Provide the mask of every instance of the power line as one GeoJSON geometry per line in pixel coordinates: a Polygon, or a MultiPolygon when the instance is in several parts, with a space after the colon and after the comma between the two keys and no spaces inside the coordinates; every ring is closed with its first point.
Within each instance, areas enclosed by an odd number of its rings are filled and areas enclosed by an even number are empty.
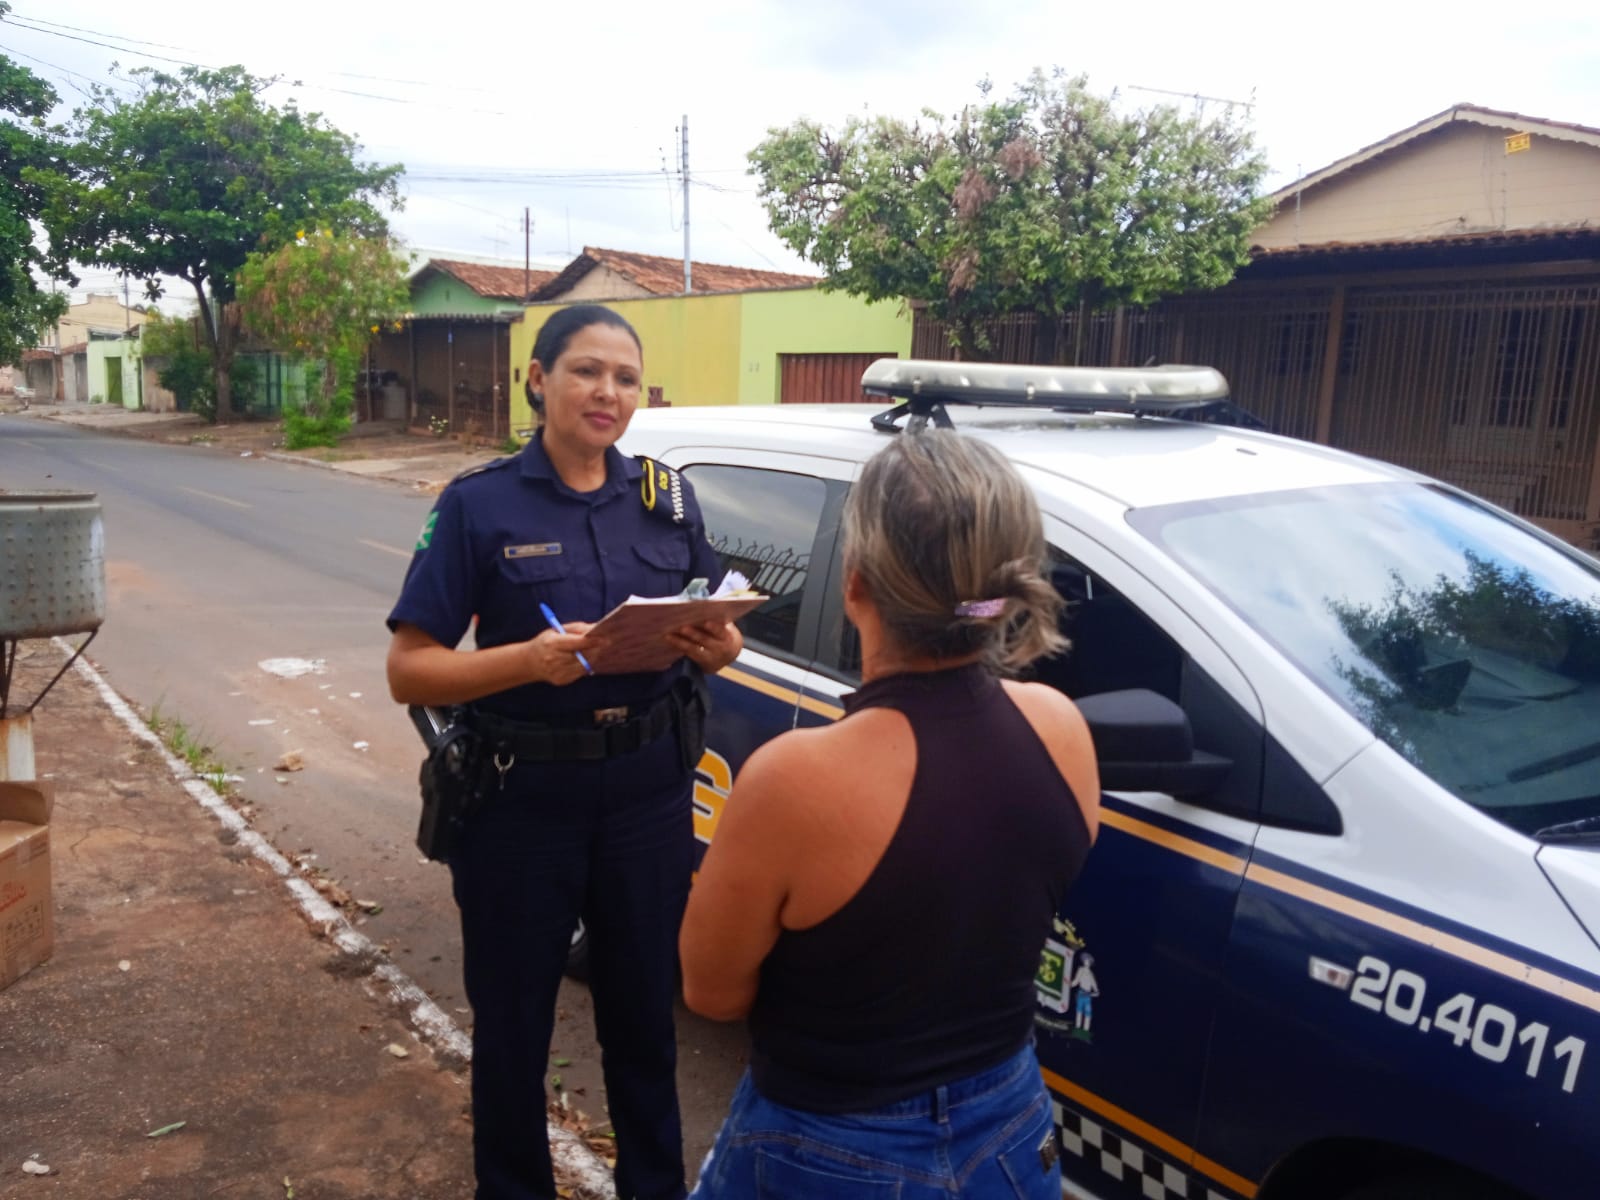
{"type": "MultiPolygon", "coordinates": [[[[119,45],[18,20],[13,12],[3,19],[16,28],[67,39],[149,59],[204,70],[218,70],[215,66],[192,60],[175,58],[136,49],[129,45],[119,45]]],[[[351,89],[306,83],[301,79],[290,86],[316,91],[347,95],[396,104],[416,104],[422,102],[415,99],[389,96],[351,89]]],[[[506,117],[513,115],[504,111],[443,105],[432,105],[442,110],[506,117]]],[[[268,86],[274,86],[282,81],[281,76],[270,79],[268,86]]],[[[122,41],[133,41],[114,34],[101,34],[122,41]]]]}

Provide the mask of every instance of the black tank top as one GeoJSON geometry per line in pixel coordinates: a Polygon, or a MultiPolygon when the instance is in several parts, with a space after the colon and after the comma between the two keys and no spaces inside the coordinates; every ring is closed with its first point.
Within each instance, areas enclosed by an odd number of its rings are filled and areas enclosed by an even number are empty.
{"type": "Polygon", "coordinates": [[[1058,904],[1082,865],[1091,843],[1081,809],[1045,746],[997,680],[978,664],[938,672],[901,674],[875,680],[845,699],[847,713],[883,706],[904,714],[915,736],[917,764],[904,814],[876,868],[855,895],[830,917],[806,930],[782,932],[763,965],[751,1017],[753,1082],[764,1097],[791,1107],[825,1113],[860,1111],[888,1104],[995,1066],[1022,1048],[1032,1034],[1037,963],[1058,904]]]}

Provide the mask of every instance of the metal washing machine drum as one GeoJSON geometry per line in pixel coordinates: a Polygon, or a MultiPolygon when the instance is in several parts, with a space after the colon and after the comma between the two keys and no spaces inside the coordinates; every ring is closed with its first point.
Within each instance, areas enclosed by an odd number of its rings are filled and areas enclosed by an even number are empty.
{"type": "Polygon", "coordinates": [[[104,535],[100,506],[94,493],[62,490],[0,491],[0,642],[96,631],[105,619],[104,535]]]}

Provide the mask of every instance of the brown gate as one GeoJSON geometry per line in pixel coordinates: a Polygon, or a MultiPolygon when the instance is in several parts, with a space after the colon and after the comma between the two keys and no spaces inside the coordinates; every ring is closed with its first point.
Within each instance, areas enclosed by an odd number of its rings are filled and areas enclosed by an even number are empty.
{"type": "Polygon", "coordinates": [[[894,352],[877,353],[780,354],[780,403],[844,403],[870,399],[861,391],[861,375],[871,363],[880,359],[898,357],[894,352]]]}

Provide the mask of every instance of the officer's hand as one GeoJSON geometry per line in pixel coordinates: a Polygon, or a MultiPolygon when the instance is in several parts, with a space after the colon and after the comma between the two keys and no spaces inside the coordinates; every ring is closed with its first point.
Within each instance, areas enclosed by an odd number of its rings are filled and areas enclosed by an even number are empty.
{"type": "Polygon", "coordinates": [[[687,626],[667,634],[666,639],[674,648],[708,673],[715,673],[730,664],[738,657],[743,645],[742,636],[736,626],[729,622],[714,620],[687,626]]]}
{"type": "Polygon", "coordinates": [[[572,622],[565,625],[566,633],[546,630],[525,644],[529,653],[531,682],[542,682],[564,687],[588,673],[578,656],[584,644],[583,634],[591,627],[588,623],[572,622]]]}

